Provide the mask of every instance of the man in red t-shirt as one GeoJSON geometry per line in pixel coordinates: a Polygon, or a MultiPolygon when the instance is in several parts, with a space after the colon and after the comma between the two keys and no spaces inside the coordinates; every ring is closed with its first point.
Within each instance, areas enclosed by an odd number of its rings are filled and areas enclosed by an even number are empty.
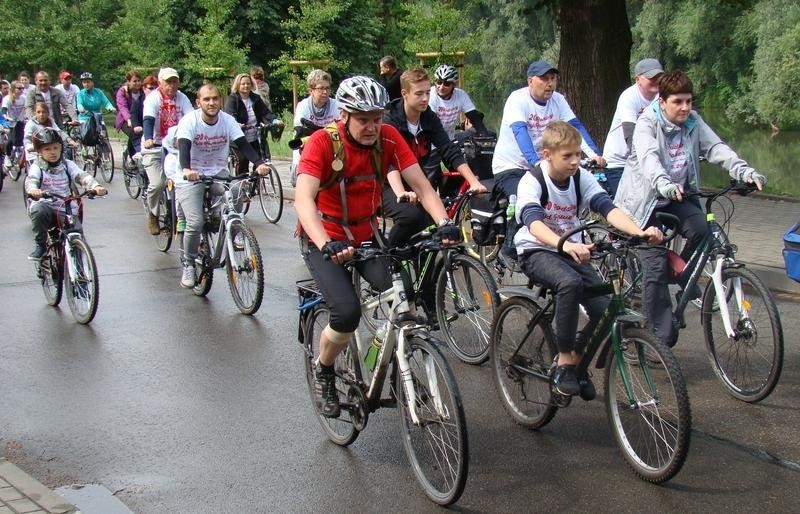
{"type": "MultiPolygon", "coordinates": [[[[335,387],[334,362],[356,329],[360,318],[360,305],[349,274],[342,265],[353,257],[356,247],[374,237],[373,227],[382,199],[382,183],[390,169],[399,169],[403,179],[413,189],[425,209],[441,227],[439,234],[444,244],[457,243],[461,233],[448,217],[442,202],[428,181],[408,146],[395,128],[382,124],[384,109],[389,100],[386,90],[372,78],[356,76],[343,80],[335,96],[342,113],[338,128],[343,147],[344,158],[335,155],[328,131],[316,131],[305,144],[299,165],[295,199],[295,207],[302,230],[304,260],[330,310],[330,321],[320,334],[320,353],[316,372],[315,399],[321,415],[338,418],[340,411],[338,395],[335,387]],[[373,149],[380,139],[381,152],[380,170],[374,170],[372,162],[373,149]],[[319,189],[341,165],[341,180],[323,189],[319,189]]],[[[357,271],[376,288],[385,290],[392,286],[386,265],[378,259],[356,263],[357,271]]]]}

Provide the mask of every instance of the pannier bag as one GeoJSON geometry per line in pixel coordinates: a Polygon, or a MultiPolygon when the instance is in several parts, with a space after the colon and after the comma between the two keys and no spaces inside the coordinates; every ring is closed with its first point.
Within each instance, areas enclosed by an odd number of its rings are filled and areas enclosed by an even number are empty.
{"type": "MultiPolygon", "coordinates": [[[[472,236],[475,243],[480,246],[495,245],[498,241],[498,237],[505,237],[506,215],[508,200],[502,195],[496,195],[492,193],[474,195],[469,198],[470,203],[472,236]]],[[[490,192],[493,188],[486,181],[482,181],[490,192]]]]}
{"type": "Polygon", "coordinates": [[[787,275],[794,280],[800,282],[800,221],[784,234],[784,243],[783,256],[787,275]]]}

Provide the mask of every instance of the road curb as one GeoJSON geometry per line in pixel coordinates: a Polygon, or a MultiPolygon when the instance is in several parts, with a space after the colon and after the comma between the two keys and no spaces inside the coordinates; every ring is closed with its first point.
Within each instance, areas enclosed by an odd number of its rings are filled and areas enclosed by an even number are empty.
{"type": "Polygon", "coordinates": [[[27,513],[78,514],[76,507],[10,462],[4,459],[0,459],[0,513],[27,513]]]}

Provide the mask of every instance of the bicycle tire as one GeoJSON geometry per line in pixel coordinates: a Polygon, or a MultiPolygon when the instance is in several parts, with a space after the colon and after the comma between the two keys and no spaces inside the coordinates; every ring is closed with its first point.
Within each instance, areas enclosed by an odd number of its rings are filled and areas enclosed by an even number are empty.
{"type": "Polygon", "coordinates": [[[245,215],[249,212],[250,206],[252,202],[253,197],[257,194],[257,182],[249,182],[242,187],[242,214],[245,215]]]}
{"type": "Polygon", "coordinates": [[[2,192],[5,180],[5,178],[6,174],[5,169],[0,169],[0,192],[2,192]]]}
{"type": "Polygon", "coordinates": [[[505,409],[515,423],[529,429],[541,428],[551,421],[557,412],[557,407],[552,400],[549,376],[550,370],[555,358],[555,341],[549,317],[541,317],[534,328],[529,327],[531,321],[542,309],[532,300],[522,297],[511,297],[503,302],[498,309],[493,321],[491,331],[490,359],[495,387],[505,409]],[[514,356],[515,351],[526,335],[527,339],[514,356]]]}
{"type": "Polygon", "coordinates": [[[226,268],[231,294],[236,305],[243,314],[252,315],[258,310],[263,300],[264,288],[264,271],[261,253],[255,234],[241,221],[237,220],[232,222],[227,235],[234,249],[234,256],[227,261],[226,268]]]}
{"type": "Polygon", "coordinates": [[[114,159],[112,147],[107,139],[102,139],[97,149],[98,152],[100,168],[104,180],[109,184],[113,180],[115,169],[114,159]]]}
{"type": "Polygon", "coordinates": [[[238,176],[238,169],[239,159],[237,154],[233,147],[230,147],[228,156],[227,161],[227,166],[230,176],[238,176]]]}
{"type": "Polygon", "coordinates": [[[22,168],[21,164],[22,158],[21,152],[20,154],[13,150],[11,159],[12,165],[8,170],[8,176],[14,181],[18,181],[22,173],[22,168]]]}
{"type": "Polygon", "coordinates": [[[197,296],[206,296],[210,290],[213,283],[213,276],[214,268],[212,264],[212,249],[211,238],[208,232],[204,231],[201,236],[200,243],[198,249],[198,254],[195,260],[196,278],[196,283],[192,291],[197,296]]]}
{"type": "Polygon", "coordinates": [[[59,251],[57,246],[49,246],[45,254],[40,261],[39,266],[39,271],[42,288],[48,305],[52,306],[56,306],[61,302],[63,291],[63,283],[62,262],[59,257],[59,251]]]}
{"type": "Polygon", "coordinates": [[[645,481],[659,484],[677,475],[684,463],[689,450],[691,433],[691,414],[686,386],[677,361],[671,351],[650,332],[640,328],[626,327],[621,333],[623,358],[618,359],[616,350],[609,351],[605,369],[606,387],[606,405],[609,422],[616,441],[624,458],[636,474],[645,481]],[[626,377],[630,383],[632,389],[628,392],[625,384],[626,377]]]}
{"type": "Polygon", "coordinates": [[[452,255],[449,269],[441,268],[436,285],[435,296],[437,316],[442,334],[451,351],[465,363],[477,365],[488,360],[492,318],[500,302],[496,284],[489,270],[479,261],[466,255],[452,255]]]}
{"type": "Polygon", "coordinates": [[[166,252],[170,249],[172,242],[175,224],[174,215],[174,211],[169,191],[165,188],[160,194],[157,209],[157,219],[159,227],[159,233],[153,236],[155,239],[157,248],[162,252],[166,252]]]}
{"type": "Polygon", "coordinates": [[[784,348],[782,325],[776,303],[770,291],[752,271],[741,267],[730,267],[722,269],[722,281],[726,297],[723,302],[717,295],[713,283],[709,283],[703,295],[701,316],[707,350],[712,367],[715,373],[732,396],[744,402],[753,403],[764,399],[774,390],[782,371],[784,348]],[[721,310],[723,304],[727,307],[736,336],[729,339],[722,324],[721,310]],[[736,291],[737,280],[741,289],[741,297],[736,291]],[[746,311],[747,317],[741,316],[746,311]]]}
{"type": "Polygon", "coordinates": [[[96,177],[97,170],[96,169],[96,162],[92,156],[88,156],[84,161],[83,168],[84,171],[90,174],[94,177],[96,177]]]}
{"type": "Polygon", "coordinates": [[[402,372],[397,373],[396,394],[400,411],[403,444],[414,474],[427,496],[437,504],[445,506],[454,503],[462,494],[467,480],[469,460],[467,428],[460,394],[452,371],[439,349],[430,342],[417,336],[413,336],[406,340],[406,353],[410,366],[409,377],[413,384],[416,408],[419,415],[419,424],[415,424],[409,411],[409,396],[402,372]]]}
{"type": "Polygon", "coordinates": [[[274,224],[280,220],[283,210],[283,192],[280,177],[275,167],[270,164],[270,174],[258,178],[258,193],[260,205],[263,213],[267,221],[274,224]]]}
{"type": "Polygon", "coordinates": [[[76,238],[70,242],[74,255],[67,254],[66,258],[72,258],[75,273],[74,277],[68,266],[65,266],[65,278],[64,282],[67,301],[74,318],[81,324],[89,324],[96,315],[99,301],[99,279],[95,260],[91,249],[85,240],[76,238]]]}
{"type": "Polygon", "coordinates": [[[472,257],[484,263],[490,262],[496,258],[500,249],[500,244],[482,246],[475,243],[472,236],[471,211],[469,202],[466,197],[461,202],[456,212],[454,222],[460,227],[467,254],[472,257]]]}
{"type": "Polygon", "coordinates": [[[127,169],[123,168],[123,178],[126,191],[128,195],[131,199],[137,199],[141,192],[141,186],[139,178],[139,173],[137,169],[127,169]]]}
{"type": "MultiPolygon", "coordinates": [[[[315,370],[315,363],[319,353],[319,336],[323,328],[328,324],[329,310],[323,303],[313,308],[307,319],[304,331],[304,350],[303,355],[305,374],[313,411],[328,439],[339,446],[347,446],[356,440],[360,433],[354,425],[350,409],[342,408],[339,418],[329,418],[320,414],[316,406],[314,396],[315,370]]],[[[357,351],[352,337],[346,350],[337,356],[335,367],[337,376],[336,383],[340,403],[347,402],[349,387],[340,377],[346,376],[355,381],[357,370],[357,351]]]]}
{"type": "Polygon", "coordinates": [[[73,161],[79,168],[83,169],[85,162],[83,155],[83,146],[81,142],[79,137],[73,137],[73,141],[77,141],[77,146],[73,147],[72,153],[73,157],[73,161]]]}

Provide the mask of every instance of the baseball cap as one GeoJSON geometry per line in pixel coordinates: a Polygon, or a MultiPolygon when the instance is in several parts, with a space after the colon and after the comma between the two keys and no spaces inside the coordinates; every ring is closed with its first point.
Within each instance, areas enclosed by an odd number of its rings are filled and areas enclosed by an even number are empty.
{"type": "Polygon", "coordinates": [[[651,79],[660,73],[665,73],[661,64],[656,58],[646,58],[641,60],[635,65],[634,72],[634,76],[642,75],[649,79],[651,79]]]}
{"type": "Polygon", "coordinates": [[[546,74],[551,71],[557,73],[558,73],[558,70],[547,62],[548,61],[541,60],[535,61],[530,64],[527,71],[527,77],[535,76],[540,77],[546,74]]]}
{"type": "Polygon", "coordinates": [[[64,70],[60,72],[59,77],[62,80],[70,78],[71,80],[72,76],[71,73],[69,71],[65,70],[64,70]]]}
{"type": "Polygon", "coordinates": [[[171,78],[179,78],[178,72],[174,68],[168,67],[164,67],[166,68],[161,68],[158,74],[158,80],[163,81],[169,80],[171,78]]]}

